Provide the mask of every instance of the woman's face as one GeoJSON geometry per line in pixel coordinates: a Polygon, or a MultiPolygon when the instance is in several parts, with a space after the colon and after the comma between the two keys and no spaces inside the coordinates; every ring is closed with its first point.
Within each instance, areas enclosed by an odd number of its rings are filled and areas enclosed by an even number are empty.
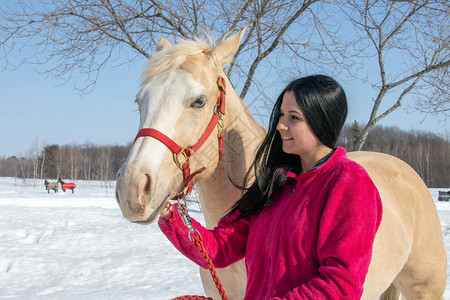
{"type": "Polygon", "coordinates": [[[282,139],[282,148],[285,153],[301,155],[302,160],[316,155],[318,149],[325,147],[315,135],[312,130],[298,105],[293,92],[288,90],[284,95],[280,109],[280,118],[277,127],[282,139]]]}

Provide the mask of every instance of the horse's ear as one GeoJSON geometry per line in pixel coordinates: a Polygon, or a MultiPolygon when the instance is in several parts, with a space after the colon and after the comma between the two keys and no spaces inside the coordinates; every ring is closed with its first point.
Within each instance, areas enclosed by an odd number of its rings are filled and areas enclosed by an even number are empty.
{"type": "Polygon", "coordinates": [[[219,64],[218,68],[222,69],[229,61],[231,57],[238,49],[242,38],[245,32],[246,26],[238,32],[232,36],[228,38],[222,42],[209,53],[213,60],[215,62],[219,64]]]}
{"type": "Polygon", "coordinates": [[[162,37],[157,45],[156,50],[157,52],[163,50],[172,46],[172,45],[167,39],[163,38],[162,37]]]}

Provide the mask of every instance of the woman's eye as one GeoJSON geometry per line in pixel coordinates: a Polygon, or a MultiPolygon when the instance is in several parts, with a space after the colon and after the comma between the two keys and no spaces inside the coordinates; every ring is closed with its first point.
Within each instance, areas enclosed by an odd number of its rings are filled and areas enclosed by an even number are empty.
{"type": "Polygon", "coordinates": [[[195,100],[190,106],[194,108],[202,108],[205,104],[205,102],[203,98],[202,98],[195,100]]]}

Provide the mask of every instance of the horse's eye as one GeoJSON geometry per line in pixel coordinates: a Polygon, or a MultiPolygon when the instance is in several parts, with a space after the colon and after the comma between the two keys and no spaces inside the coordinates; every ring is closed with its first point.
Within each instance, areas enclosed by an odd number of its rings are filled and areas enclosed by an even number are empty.
{"type": "Polygon", "coordinates": [[[205,101],[203,97],[202,97],[200,98],[199,98],[193,102],[190,106],[193,108],[201,108],[205,105],[205,101]]]}

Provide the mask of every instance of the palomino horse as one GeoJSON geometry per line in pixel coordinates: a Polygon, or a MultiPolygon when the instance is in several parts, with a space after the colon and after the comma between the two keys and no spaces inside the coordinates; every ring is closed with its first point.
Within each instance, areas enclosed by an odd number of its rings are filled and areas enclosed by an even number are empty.
{"type": "MultiPolygon", "coordinates": [[[[157,53],[149,60],[149,64],[143,73],[142,87],[136,98],[140,112],[140,130],[126,162],[119,171],[117,184],[116,197],[125,218],[132,222],[149,223],[155,220],[164,205],[182,191],[188,182],[196,182],[207,228],[213,228],[240,196],[240,191],[229,181],[242,182],[243,177],[265,132],[254,120],[224,74],[222,69],[237,49],[244,32],[242,30],[213,48],[201,41],[186,41],[173,47],[165,38],[157,45],[157,53]],[[225,133],[225,141],[221,152],[221,138],[216,137],[223,129],[211,127],[211,115],[216,116],[218,109],[216,105],[223,95],[221,85],[216,82],[218,77],[225,78],[226,92],[226,106],[224,116],[220,115],[225,133]],[[184,166],[186,162],[190,163],[188,171],[184,166]],[[190,169],[198,171],[190,173],[190,169]],[[205,136],[208,131],[213,133],[205,136]]],[[[447,262],[441,227],[435,206],[427,188],[418,175],[405,163],[389,155],[370,152],[353,152],[348,156],[362,165],[368,172],[380,192],[384,211],[382,221],[375,239],[372,259],[364,287],[363,299],[394,299],[391,295],[398,295],[398,289],[408,299],[441,299],[445,289],[447,262]]],[[[242,299],[245,291],[246,278],[244,265],[242,261],[227,268],[218,270],[219,275],[229,299],[242,299]]],[[[201,269],[202,282],[207,295],[220,299],[208,272],[201,269]]]]}

